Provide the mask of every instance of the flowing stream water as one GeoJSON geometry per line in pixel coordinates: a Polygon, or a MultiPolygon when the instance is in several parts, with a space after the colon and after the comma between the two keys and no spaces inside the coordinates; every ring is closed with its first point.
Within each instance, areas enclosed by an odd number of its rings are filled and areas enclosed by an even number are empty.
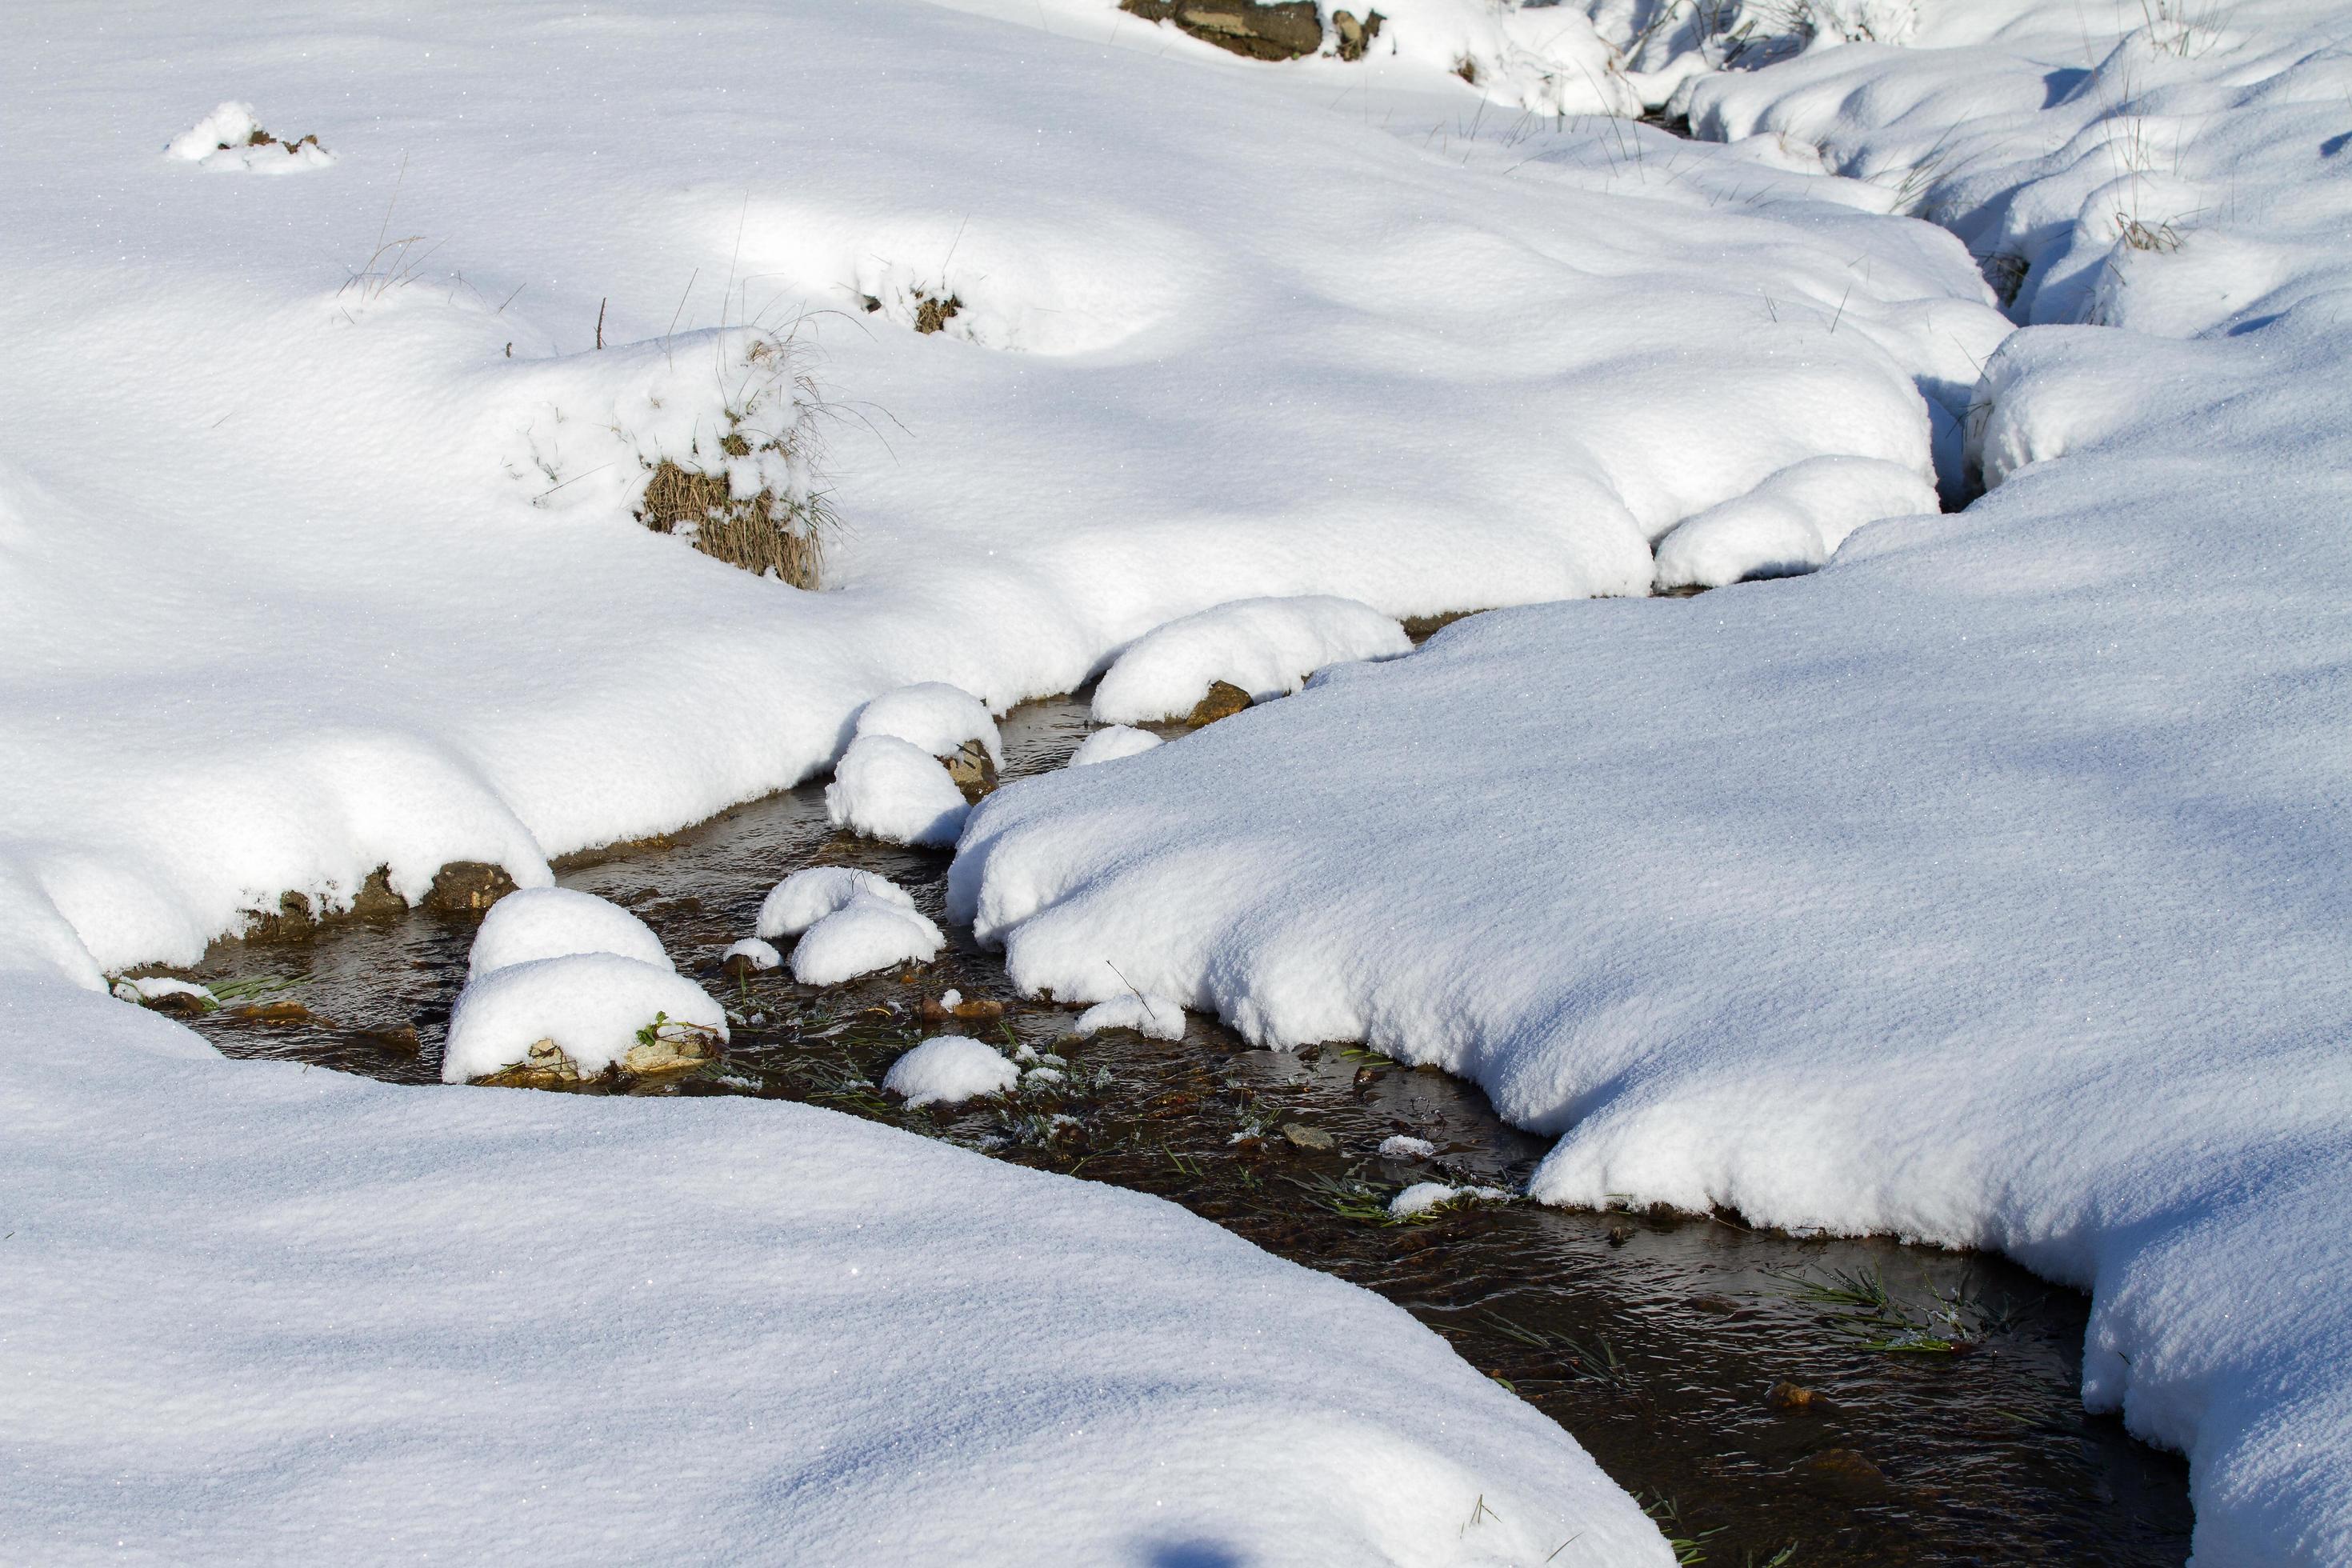
{"type": "MultiPolygon", "coordinates": [[[[1748,1228],[1730,1215],[1567,1212],[1520,1202],[1475,1203],[1396,1224],[1385,1204],[1402,1186],[1430,1178],[1518,1191],[1549,1144],[1504,1124],[1474,1085],[1339,1045],[1272,1053],[1199,1017],[1177,1043],[1117,1031],[1073,1041],[1068,1011],[1016,997],[998,960],[958,931],[938,963],[817,991],[780,973],[730,982],[718,965],[776,880],[807,864],[852,864],[889,875],[940,919],[948,856],[856,841],[830,828],[816,784],[734,809],[691,830],[559,864],[560,880],[628,906],[743,1020],[721,1061],[632,1093],[748,1096],[810,1101],[1033,1166],[1163,1195],[1282,1256],[1381,1292],[1446,1338],[1463,1357],[1562,1424],[1658,1518],[1688,1562],[1755,1565],[2018,1563],[2178,1565],[2189,1554],[2185,1464],[2131,1440],[2116,1419],[2085,1415],[2076,1395],[2086,1301],[1990,1256],[1748,1228]],[[1031,1081],[1013,1099],[908,1112],[875,1088],[894,1056],[929,1033],[920,1005],[950,990],[1006,1004],[1003,1019],[951,1027],[1061,1058],[1061,1082],[1031,1081]],[[1378,1145],[1402,1132],[1434,1145],[1427,1158],[1382,1158],[1378,1145]]],[[[194,1021],[226,1055],[300,1060],[444,1093],[532,1092],[438,1086],[439,1042],[464,974],[473,921],[421,911],[332,922],[292,939],[218,942],[189,977],[228,986],[247,1003],[194,1021]]],[[[1003,722],[1008,779],[1061,765],[1089,728],[1083,701],[1063,698],[1017,709],[1003,722]]]]}

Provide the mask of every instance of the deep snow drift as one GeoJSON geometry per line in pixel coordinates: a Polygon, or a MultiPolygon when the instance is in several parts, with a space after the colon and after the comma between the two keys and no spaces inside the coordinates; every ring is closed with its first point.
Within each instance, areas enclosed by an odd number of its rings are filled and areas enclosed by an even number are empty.
{"type": "Polygon", "coordinates": [[[0,1493],[0,1557],[12,1562],[759,1562],[1160,1563],[1223,1559],[1475,1564],[1556,1559],[1596,1567],[1673,1562],[1656,1531],[1557,1426],[1462,1363],[1439,1339],[1370,1294],[1273,1258],[1167,1203],[1024,1170],[819,1110],[756,1100],[598,1099],[486,1089],[406,1090],[289,1064],[224,1061],[181,1028],[108,999],[50,983],[0,991],[0,1186],[8,1205],[0,1329],[10,1369],[0,1493]]]}
{"type": "Polygon", "coordinates": [[[1124,763],[1024,781],[975,813],[954,870],[960,906],[1005,945],[1016,979],[1070,998],[1160,991],[1274,1042],[1357,1038],[1476,1078],[1514,1121],[1564,1135],[1534,1184],[1544,1199],[1732,1205],[1757,1219],[1993,1246],[2095,1293],[2084,1396],[2191,1457],[2200,1564],[2352,1559],[2352,1306],[2336,1282],[2352,1272],[2351,855],[2341,783],[2352,761],[2352,351],[2339,233],[2352,197],[2342,112],[2352,81],[2330,6],[2247,4],[2219,25],[2086,35],[2084,7],[1920,6],[1918,37],[1956,47],[1916,53],[1853,43],[1689,92],[1700,125],[1899,186],[1972,237],[2036,321],[2003,346],[1976,392],[1977,461],[1993,491],[1962,517],[1881,522],[1853,536],[1819,575],[1687,601],[1574,604],[1499,613],[1451,628],[1412,658],[1332,671],[1306,692],[1124,763]]]}
{"type": "Polygon", "coordinates": [[[1486,99],[1433,62],[1349,77],[1337,60],[1262,66],[1105,10],[1081,33],[1069,8],[788,0],[752,10],[434,7],[350,24],[296,10],[119,7],[101,29],[36,3],[0,16],[0,85],[17,114],[0,174],[0,557],[11,605],[0,629],[0,920],[81,973],[188,956],[290,889],[339,904],[378,866],[411,898],[449,860],[496,861],[530,885],[551,854],[670,829],[828,766],[868,700],[916,681],[947,681],[993,705],[1074,687],[1156,626],[1237,598],[1334,594],[1395,616],[1647,588],[1653,539],[1796,463],[1828,455],[1951,470],[1969,384],[2005,328],[1960,245],[1928,226],[1868,212],[1869,187],[1780,172],[1616,123],[1535,121],[1507,149],[1486,99]],[[653,463],[699,460],[740,488],[800,483],[763,448],[802,418],[785,336],[835,399],[824,594],[752,579],[634,521],[653,463]],[[163,148],[229,96],[285,138],[315,132],[337,162],[298,179],[215,177],[163,148]]]}

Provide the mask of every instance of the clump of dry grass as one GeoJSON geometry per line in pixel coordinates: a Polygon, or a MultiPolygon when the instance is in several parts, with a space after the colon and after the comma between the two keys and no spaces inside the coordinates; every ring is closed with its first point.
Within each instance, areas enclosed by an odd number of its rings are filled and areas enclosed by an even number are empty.
{"type": "Polygon", "coordinates": [[[733,565],[811,591],[820,586],[823,539],[839,521],[826,493],[814,482],[824,456],[824,423],[837,412],[818,389],[794,336],[762,332],[752,339],[744,357],[743,372],[723,410],[725,427],[707,453],[698,437],[684,454],[641,460],[649,474],[635,515],[649,530],[688,539],[698,551],[733,565]],[[755,472],[763,481],[752,494],[738,476],[755,472]]]}

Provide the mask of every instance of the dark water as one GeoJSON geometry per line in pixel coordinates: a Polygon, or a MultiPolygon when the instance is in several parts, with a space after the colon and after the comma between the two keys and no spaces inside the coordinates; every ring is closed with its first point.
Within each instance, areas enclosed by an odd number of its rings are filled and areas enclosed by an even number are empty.
{"type": "MultiPolygon", "coordinates": [[[[2185,1465],[2082,1413],[2076,1394],[2086,1303],[1992,1257],[1747,1229],[1727,1217],[1568,1213],[1516,1202],[1453,1208],[1420,1223],[1389,1223],[1385,1200],[1406,1184],[1435,1177],[1517,1190],[1547,1146],[1502,1124],[1475,1087],[1348,1047],[1267,1053],[1197,1017],[1181,1042],[1150,1042],[1120,1031],[1069,1041],[1069,1013],[1014,998],[998,964],[963,936],[937,963],[820,993],[775,973],[741,984],[720,978],[717,963],[775,881],[805,864],[854,864],[890,875],[939,917],[947,858],[836,837],[810,785],[729,813],[688,832],[560,868],[563,882],[629,906],[743,1019],[722,1062],[641,1093],[746,1095],[811,1101],[984,1151],[998,1158],[1164,1195],[1279,1254],[1387,1295],[1569,1429],[1682,1541],[1688,1563],[2179,1564],[2189,1540],[2185,1465]],[[949,989],[1007,1003],[1003,1019],[952,1026],[1062,1058],[1060,1084],[1030,1084],[1013,1100],[908,1113],[874,1089],[894,1057],[925,1034],[919,1005],[949,989]],[[1426,1138],[1439,1152],[1429,1160],[1381,1159],[1376,1146],[1393,1132],[1426,1138]],[[1804,1409],[1769,1396],[1783,1382],[1813,1392],[1804,1409]],[[1882,1347],[1957,1342],[1963,1353],[1882,1347]]],[[[309,1010],[309,1017],[271,1023],[212,1014],[197,1024],[228,1055],[294,1058],[398,1082],[437,1084],[439,1040],[463,975],[472,921],[421,913],[333,925],[299,941],[218,943],[195,976],[309,1010]]],[[[1087,729],[1082,704],[1057,701],[1018,710],[1003,725],[1010,776],[1060,764],[1087,729]]]]}

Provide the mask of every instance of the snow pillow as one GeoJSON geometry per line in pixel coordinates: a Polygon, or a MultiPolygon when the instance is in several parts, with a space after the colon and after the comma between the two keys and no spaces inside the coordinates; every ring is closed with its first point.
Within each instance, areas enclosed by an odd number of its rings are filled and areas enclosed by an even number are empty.
{"type": "Polygon", "coordinates": [[[675,968],[655,933],[637,917],[604,899],[572,889],[551,887],[518,890],[500,899],[486,914],[470,950],[469,973],[477,978],[512,965],[547,958],[586,952],[612,953],[666,969],[675,968]]]}
{"type": "Polygon", "coordinates": [[[1001,768],[1003,762],[999,731],[984,704],[965,690],[947,683],[927,682],[900,688],[870,700],[860,713],[856,725],[856,736],[881,735],[902,739],[936,757],[950,755],[971,740],[981,741],[993,763],[1001,768]]]}
{"type": "Polygon", "coordinates": [[[847,868],[817,867],[793,873],[768,893],[760,910],[755,929],[760,938],[771,940],[783,936],[796,936],[861,895],[914,910],[913,899],[903,890],[877,873],[847,868]]]}
{"type": "Polygon", "coordinates": [[[926,1040],[898,1058],[887,1073],[881,1088],[904,1096],[908,1110],[932,1104],[951,1104],[980,1096],[1003,1093],[1015,1087],[1020,1068],[987,1044],[961,1037],[944,1036],[926,1040]]]}
{"type": "Polygon", "coordinates": [[[908,962],[928,962],[936,956],[944,940],[937,925],[911,908],[861,895],[809,927],[792,952],[791,964],[794,979],[804,984],[829,985],[908,962]]]}
{"type": "Polygon", "coordinates": [[[1167,623],[1130,645],[1101,679],[1091,710],[1097,722],[1129,724],[1187,716],[1217,680],[1228,681],[1260,700],[1297,691],[1312,673],[1332,664],[1410,653],[1411,642],[1399,622],[1357,601],[1334,595],[1238,600],[1167,623]]]}
{"type": "Polygon", "coordinates": [[[669,1023],[699,1027],[723,1042],[728,1037],[724,1010],[698,985],[667,967],[606,952],[581,952],[520,963],[477,974],[460,994],[450,1021],[442,1069],[444,1082],[464,1083],[522,1061],[540,1040],[553,1040],[587,1077],[619,1062],[638,1041],[637,1032],[665,1015],[669,1023]]]}
{"type": "Polygon", "coordinates": [[[961,793],[939,760],[922,747],[895,736],[875,734],[857,737],[843,755],[824,794],[830,820],[868,837],[914,846],[950,847],[957,840],[969,809],[961,793]]]}
{"type": "Polygon", "coordinates": [[[1166,997],[1129,993],[1087,1009],[1075,1023],[1072,1033],[1082,1037],[1106,1028],[1129,1028],[1148,1037],[1167,1040],[1181,1040],[1185,1031],[1185,1014],[1181,1005],[1166,997]]]}
{"type": "Polygon", "coordinates": [[[1940,506],[1933,485],[1924,475],[1900,465],[1869,458],[1827,457],[1802,460],[1775,472],[1747,493],[1699,512],[1675,528],[1656,547],[1654,584],[1657,589],[1721,586],[1745,579],[1792,575],[1817,570],[1856,527],[1888,517],[1936,513],[1940,506]]]}
{"type": "Polygon", "coordinates": [[[1160,738],[1143,730],[1119,724],[1098,730],[1086,738],[1070,758],[1068,765],[1074,767],[1091,765],[1119,760],[1149,751],[1162,743],[1160,738]]]}

